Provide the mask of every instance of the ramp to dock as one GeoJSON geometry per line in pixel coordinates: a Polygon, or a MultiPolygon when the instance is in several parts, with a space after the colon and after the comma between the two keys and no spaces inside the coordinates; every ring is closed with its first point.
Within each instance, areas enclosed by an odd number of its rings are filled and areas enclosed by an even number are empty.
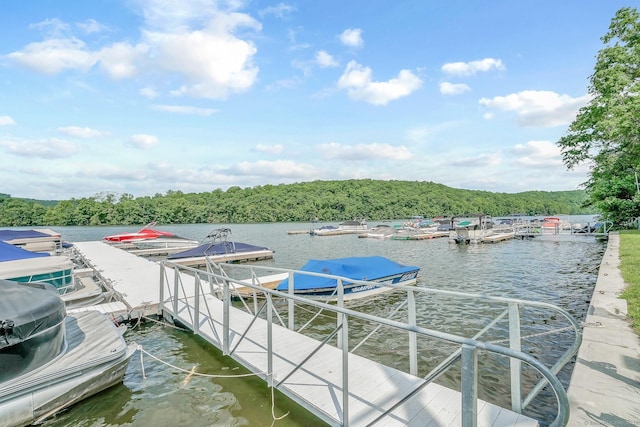
{"type": "MultiPolygon", "coordinates": [[[[402,398],[423,384],[423,379],[353,354],[348,354],[348,373],[349,391],[348,406],[349,420],[342,420],[342,350],[332,346],[323,346],[296,371],[297,366],[320,345],[319,341],[277,325],[272,325],[273,382],[279,390],[331,425],[367,426],[402,398]]],[[[414,396],[373,425],[378,426],[461,426],[461,393],[430,382],[414,396]]],[[[268,333],[267,322],[238,309],[231,309],[229,314],[231,327],[229,348],[235,349],[230,356],[253,372],[258,373],[268,380],[268,333]]],[[[207,307],[216,318],[210,318],[201,311],[196,329],[199,335],[218,348],[222,348],[221,338],[224,334],[222,320],[224,302],[208,294],[200,299],[198,307],[207,307]]],[[[486,402],[479,400],[477,406],[477,426],[538,426],[538,421],[486,402]]],[[[165,301],[165,311],[186,327],[194,329],[193,319],[195,299],[186,300],[181,298],[177,303],[177,312],[173,313],[169,307],[173,304],[172,300],[165,301]]],[[[184,277],[184,281],[196,279],[184,277]]]]}

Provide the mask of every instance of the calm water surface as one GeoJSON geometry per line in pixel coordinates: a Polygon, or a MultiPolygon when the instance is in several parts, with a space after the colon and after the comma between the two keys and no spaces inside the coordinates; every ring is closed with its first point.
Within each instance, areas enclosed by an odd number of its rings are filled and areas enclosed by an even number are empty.
{"type": "MultiPolygon", "coordinates": [[[[260,264],[289,268],[299,268],[310,258],[382,255],[401,263],[420,266],[422,270],[418,286],[430,287],[548,302],[566,309],[580,321],[585,317],[606,244],[589,236],[540,236],[530,240],[513,240],[495,244],[465,245],[450,244],[446,238],[417,241],[365,239],[353,235],[331,236],[287,235],[289,230],[308,230],[316,224],[262,224],[224,225],[232,229],[232,240],[267,247],[275,251],[275,259],[260,264]]],[[[123,383],[85,401],[47,421],[45,426],[145,426],[150,425],[229,426],[304,426],[325,425],[277,392],[272,410],[271,392],[259,378],[205,378],[185,374],[136,352],[131,361],[123,383]],[[282,420],[273,421],[272,411],[276,417],[289,413],[282,420]]],[[[246,374],[245,370],[230,359],[222,356],[215,348],[189,333],[151,322],[129,328],[125,336],[127,342],[137,342],[147,351],[165,362],[188,371],[195,366],[197,372],[223,375],[246,374]]],[[[418,300],[418,316],[424,326],[469,336],[483,327],[495,310],[459,300],[421,296],[418,300]]],[[[390,330],[381,330],[356,353],[402,369],[408,368],[407,337],[390,330]]],[[[509,408],[509,385],[500,377],[508,372],[508,362],[480,356],[481,398],[509,408]]],[[[549,363],[566,349],[574,336],[560,333],[525,340],[523,350],[549,363]]],[[[126,231],[134,231],[137,227],[56,227],[66,241],[101,240],[103,236],[126,231]]],[[[445,344],[420,340],[420,375],[424,375],[453,349],[445,344]]],[[[522,311],[524,336],[541,331],[558,320],[549,312],[522,311]]],[[[399,295],[392,294],[361,303],[360,309],[385,317],[402,301],[399,295]]],[[[555,399],[547,392],[524,413],[547,423],[554,419],[555,399]]],[[[197,224],[157,227],[199,241],[212,230],[223,225],[197,224]]],[[[321,338],[336,324],[334,319],[320,317],[308,332],[321,338]]],[[[349,327],[354,340],[365,336],[371,328],[355,323],[349,327]]],[[[441,377],[438,382],[450,387],[458,388],[456,370],[441,377]]],[[[559,375],[564,384],[568,384],[571,372],[568,366],[559,375]]],[[[526,372],[525,388],[536,382],[537,376],[526,372]]],[[[574,222],[593,222],[592,217],[571,217],[574,222]]],[[[502,338],[498,330],[494,338],[502,338]]],[[[401,319],[402,310],[395,319],[401,319]]]]}

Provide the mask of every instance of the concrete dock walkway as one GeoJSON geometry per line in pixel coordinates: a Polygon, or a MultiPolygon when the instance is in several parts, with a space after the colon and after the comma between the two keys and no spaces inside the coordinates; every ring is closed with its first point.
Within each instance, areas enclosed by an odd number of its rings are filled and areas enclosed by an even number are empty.
{"type": "Polygon", "coordinates": [[[583,342],[579,350],[576,363],[568,389],[571,411],[569,426],[608,426],[623,427],[640,426],[640,340],[627,319],[627,303],[619,296],[626,286],[619,270],[620,258],[619,259],[620,237],[618,233],[610,233],[608,245],[602,260],[596,285],[585,322],[583,333],[583,342]]]}

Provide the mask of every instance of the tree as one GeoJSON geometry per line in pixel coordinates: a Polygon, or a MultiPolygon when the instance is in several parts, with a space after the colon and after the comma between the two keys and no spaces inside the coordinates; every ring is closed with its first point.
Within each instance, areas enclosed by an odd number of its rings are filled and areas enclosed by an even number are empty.
{"type": "Polygon", "coordinates": [[[612,20],[608,31],[601,39],[605,45],[598,53],[594,72],[590,78],[589,92],[591,101],[581,109],[565,135],[557,142],[562,151],[564,164],[570,169],[583,162],[589,162],[592,166],[590,177],[586,184],[590,205],[595,206],[605,218],[613,221],[617,225],[623,225],[625,221],[640,216],[640,195],[635,187],[635,172],[640,173],[640,15],[635,8],[626,7],[618,10],[612,20]]]}

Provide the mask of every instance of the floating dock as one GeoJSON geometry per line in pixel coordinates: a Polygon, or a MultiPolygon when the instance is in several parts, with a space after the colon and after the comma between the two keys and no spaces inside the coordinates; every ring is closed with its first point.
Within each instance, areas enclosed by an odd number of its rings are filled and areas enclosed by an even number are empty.
{"type": "MultiPolygon", "coordinates": [[[[279,390],[331,425],[367,425],[390,409],[376,425],[392,426],[461,425],[463,407],[462,395],[458,392],[398,370],[328,345],[281,326],[273,325],[268,330],[266,321],[234,307],[223,307],[223,301],[210,294],[196,295],[195,275],[183,273],[100,242],[78,242],[76,248],[89,264],[98,271],[123,300],[119,303],[113,303],[114,309],[141,310],[145,315],[163,313],[189,328],[223,351],[233,348],[231,356],[251,371],[261,374],[279,390]],[[160,305],[160,293],[162,282],[167,289],[181,284],[185,295],[164,297],[160,305]],[[348,398],[341,399],[344,378],[341,366],[348,363],[348,398]],[[413,396],[394,409],[392,407],[413,391],[413,396]],[[345,404],[348,409],[348,419],[342,419],[345,404]],[[224,332],[225,316],[228,320],[229,330],[224,332]]],[[[477,426],[538,426],[538,421],[478,399],[477,404],[477,426]]],[[[106,305],[92,307],[108,312],[106,305]]]]}

